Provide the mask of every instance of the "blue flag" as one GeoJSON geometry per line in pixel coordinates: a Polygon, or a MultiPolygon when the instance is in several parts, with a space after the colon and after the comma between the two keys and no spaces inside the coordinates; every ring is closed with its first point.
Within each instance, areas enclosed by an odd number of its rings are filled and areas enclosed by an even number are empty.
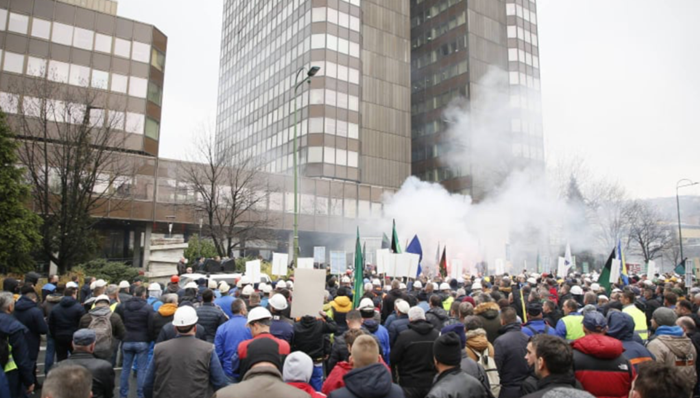
{"type": "Polygon", "coordinates": [[[419,255],[419,263],[416,277],[417,277],[421,274],[422,270],[421,261],[422,263],[422,248],[419,240],[417,236],[416,234],[406,249],[406,253],[411,253],[419,255]]]}

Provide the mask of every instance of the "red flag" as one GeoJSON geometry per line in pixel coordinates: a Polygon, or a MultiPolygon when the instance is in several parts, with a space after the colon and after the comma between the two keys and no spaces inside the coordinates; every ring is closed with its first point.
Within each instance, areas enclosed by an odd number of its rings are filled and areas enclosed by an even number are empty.
{"type": "Polygon", "coordinates": [[[446,249],[446,244],[443,249],[443,251],[439,266],[439,270],[440,274],[443,278],[443,280],[446,276],[447,274],[447,270],[446,249]]]}

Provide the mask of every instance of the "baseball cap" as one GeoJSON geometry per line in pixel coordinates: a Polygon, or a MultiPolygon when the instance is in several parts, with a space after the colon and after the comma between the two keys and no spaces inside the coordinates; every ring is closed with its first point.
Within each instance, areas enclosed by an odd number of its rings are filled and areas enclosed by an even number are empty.
{"type": "Polygon", "coordinates": [[[83,328],[85,329],[80,329],[73,333],[73,343],[78,346],[88,346],[96,341],[96,334],[95,330],[83,328]]]}
{"type": "Polygon", "coordinates": [[[597,332],[602,332],[607,326],[607,322],[604,316],[600,312],[596,311],[592,311],[584,314],[583,324],[584,328],[590,331],[597,332]]]}
{"type": "Polygon", "coordinates": [[[281,294],[276,294],[270,298],[269,301],[270,306],[274,309],[280,311],[284,310],[288,307],[288,303],[286,298],[281,294]]]}
{"type": "Polygon", "coordinates": [[[253,309],[248,313],[247,321],[246,325],[247,325],[260,320],[273,318],[271,314],[266,308],[261,307],[257,307],[253,309]]]}
{"type": "Polygon", "coordinates": [[[196,311],[193,307],[189,306],[182,306],[177,309],[174,315],[172,323],[176,327],[183,327],[195,325],[198,321],[198,317],[196,311]]]}

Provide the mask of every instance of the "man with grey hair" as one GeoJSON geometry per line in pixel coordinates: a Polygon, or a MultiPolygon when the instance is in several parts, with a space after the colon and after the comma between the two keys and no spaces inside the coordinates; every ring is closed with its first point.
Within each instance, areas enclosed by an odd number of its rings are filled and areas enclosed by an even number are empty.
{"type": "Polygon", "coordinates": [[[79,365],[65,364],[54,368],[50,371],[43,385],[42,390],[41,398],[91,398],[92,394],[92,374],[84,367],[79,365]]]}
{"type": "Polygon", "coordinates": [[[439,332],[426,320],[425,311],[419,307],[413,307],[408,310],[409,328],[400,333],[391,351],[390,355],[392,372],[397,376],[398,384],[402,387],[407,398],[425,397],[430,390],[435,373],[432,350],[434,341],[439,337],[439,332]]]}
{"type": "Polygon", "coordinates": [[[10,391],[10,396],[15,397],[20,397],[24,396],[25,391],[30,395],[34,389],[34,381],[33,364],[30,358],[25,334],[28,334],[28,329],[12,316],[15,305],[13,294],[9,292],[0,292],[0,334],[6,336],[8,347],[8,358],[7,363],[4,368],[10,391]]]}
{"type": "Polygon", "coordinates": [[[84,328],[75,332],[73,336],[73,354],[66,360],[65,365],[79,365],[84,367],[89,370],[92,375],[92,388],[93,398],[112,398],[114,394],[114,389],[115,373],[111,363],[103,359],[98,358],[94,355],[97,338],[95,330],[84,328]]]}
{"type": "Polygon", "coordinates": [[[657,362],[665,363],[666,365],[674,367],[686,383],[689,389],[693,389],[697,381],[697,374],[695,364],[697,360],[697,352],[691,340],[685,334],[682,328],[676,325],[677,315],[671,308],[661,307],[654,311],[651,323],[654,334],[653,339],[647,344],[647,348],[655,357],[657,362]]]}

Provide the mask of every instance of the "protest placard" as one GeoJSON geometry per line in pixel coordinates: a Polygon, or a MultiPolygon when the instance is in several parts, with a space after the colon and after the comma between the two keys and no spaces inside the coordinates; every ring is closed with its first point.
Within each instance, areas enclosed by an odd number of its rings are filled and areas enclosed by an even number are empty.
{"type": "MultiPolygon", "coordinates": [[[[325,292],[325,278],[326,274],[325,270],[319,269],[312,269],[298,268],[294,271],[295,281],[295,286],[291,308],[291,318],[298,318],[306,315],[319,316],[319,311],[322,311],[325,292]]],[[[309,259],[313,262],[313,257],[309,259]]]]}
{"type": "Polygon", "coordinates": [[[272,275],[286,275],[288,267],[288,261],[289,255],[285,253],[273,253],[272,270],[272,275]]]}
{"type": "Polygon", "coordinates": [[[260,283],[260,277],[261,269],[260,271],[261,264],[260,260],[250,261],[246,262],[246,274],[250,279],[252,283],[260,283]]]}

